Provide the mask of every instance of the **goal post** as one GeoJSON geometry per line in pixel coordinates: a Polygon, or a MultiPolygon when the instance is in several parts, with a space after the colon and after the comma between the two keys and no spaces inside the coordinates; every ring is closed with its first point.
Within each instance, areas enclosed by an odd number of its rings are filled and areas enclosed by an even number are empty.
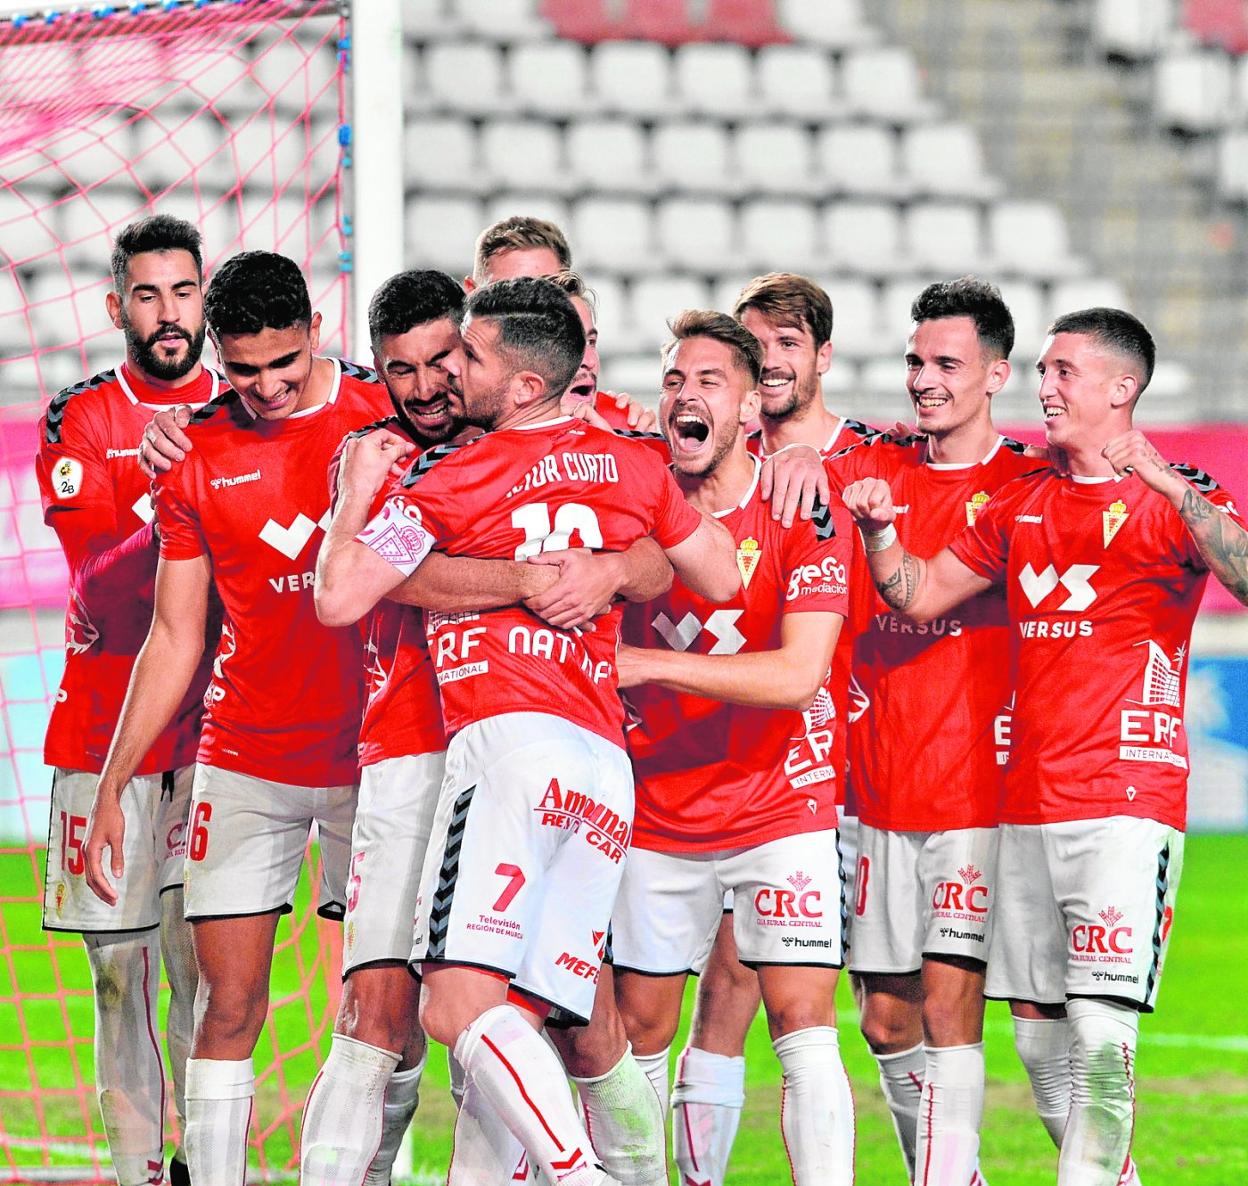
{"type": "MultiPolygon", "coordinates": [[[[0,1181],[113,1181],[93,1085],[91,979],[78,936],[41,932],[40,909],[50,773],[42,764],[43,736],[63,665],[66,571],[56,539],[43,522],[33,470],[36,418],[56,391],[122,362],[125,343],[104,314],[112,239],[121,227],[146,213],[167,212],[194,222],[204,235],[205,272],[237,250],[263,248],[292,256],[307,274],[314,308],[323,313],[322,350],[368,362],[367,295],[403,259],[402,59],[397,0],[146,0],[140,3],[0,2],[0,1181]]],[[[337,1000],[340,937],[336,926],[317,920],[304,880],[294,916],[280,926],[268,1023],[257,1050],[257,1094],[248,1177],[289,1178],[295,1173],[299,1119],[306,1091],[327,1049],[337,1000]]]]}

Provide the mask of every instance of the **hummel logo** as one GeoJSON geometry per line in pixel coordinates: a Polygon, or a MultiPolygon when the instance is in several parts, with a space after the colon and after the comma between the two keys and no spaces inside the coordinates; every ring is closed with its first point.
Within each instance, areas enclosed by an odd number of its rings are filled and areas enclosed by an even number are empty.
{"type": "Polygon", "coordinates": [[[1019,580],[1025,594],[1033,607],[1038,607],[1060,583],[1071,595],[1056,609],[1064,611],[1077,612],[1086,609],[1096,598],[1096,593],[1089,583],[1090,578],[1100,566],[1079,564],[1070,566],[1065,572],[1059,575],[1055,567],[1051,564],[1038,574],[1029,561],[1019,573],[1019,580]]]}
{"type": "Polygon", "coordinates": [[[1019,514],[1015,518],[1016,522],[1023,523],[1040,524],[1044,521],[1042,515],[1019,514]]]}
{"type": "Polygon", "coordinates": [[[674,651],[686,652],[704,630],[717,640],[707,653],[711,655],[737,654],[747,641],[735,624],[744,611],[740,609],[728,610],[714,610],[703,624],[692,612],[686,613],[679,623],[673,623],[666,613],[660,612],[651,624],[674,651]]]}
{"type": "Polygon", "coordinates": [[[231,487],[260,480],[262,472],[258,469],[242,475],[227,477],[219,477],[210,479],[210,485],[214,490],[231,487]]]}
{"type": "Polygon", "coordinates": [[[328,507],[319,520],[315,522],[302,513],[297,514],[290,527],[284,527],[270,517],[258,533],[261,540],[291,560],[296,559],[306,546],[316,528],[327,530],[330,520],[330,511],[328,507]]]}

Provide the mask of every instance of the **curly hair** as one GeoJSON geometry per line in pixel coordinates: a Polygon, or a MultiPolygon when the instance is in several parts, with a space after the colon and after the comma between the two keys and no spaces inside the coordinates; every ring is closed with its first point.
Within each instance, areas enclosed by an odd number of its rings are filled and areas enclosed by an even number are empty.
{"type": "Polygon", "coordinates": [[[117,235],[110,259],[110,265],[115,291],[123,297],[130,259],[136,255],[147,252],[186,251],[193,257],[198,278],[202,280],[202,240],[199,230],[191,223],[168,214],[155,214],[128,224],[117,235]]]}
{"type": "Polygon", "coordinates": [[[231,257],[218,266],[206,290],[204,299],[205,315],[211,329],[217,336],[257,334],[266,328],[283,329],[298,325],[310,325],[312,313],[306,282],[300,270],[293,260],[276,253],[261,251],[243,251],[231,257]]]}
{"type": "Polygon", "coordinates": [[[517,369],[531,370],[545,377],[548,394],[561,396],[576,374],[585,351],[585,336],[579,315],[567,294],[549,279],[523,277],[497,281],[471,293],[466,302],[465,317],[488,318],[499,326],[499,349],[517,369]]]}
{"type": "Polygon", "coordinates": [[[371,343],[376,351],[382,337],[404,334],[415,327],[444,318],[458,321],[462,315],[465,299],[463,289],[449,276],[437,270],[405,270],[384,280],[374,293],[368,305],[368,320],[371,343]]]}
{"type": "Polygon", "coordinates": [[[974,322],[981,349],[996,358],[1007,359],[1013,347],[1015,332],[1013,317],[998,288],[989,282],[968,275],[949,282],[939,282],[928,285],[913,302],[910,311],[911,320],[917,323],[945,318],[968,317],[974,322]]]}

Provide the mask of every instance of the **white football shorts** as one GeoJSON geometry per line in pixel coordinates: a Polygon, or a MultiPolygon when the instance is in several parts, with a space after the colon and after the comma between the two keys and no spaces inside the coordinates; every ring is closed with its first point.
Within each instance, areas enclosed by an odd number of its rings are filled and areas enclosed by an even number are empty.
{"type": "Polygon", "coordinates": [[[952,955],[986,962],[996,881],[998,834],[997,828],[954,829],[936,832],[904,832],[879,829],[863,824],[859,829],[859,853],[855,882],[850,968],[854,973],[903,974],[919,972],[924,956],[952,955]]]}
{"type": "Polygon", "coordinates": [[[44,888],[43,925],[46,930],[78,932],[114,932],[149,929],[159,926],[161,915],[160,893],[181,885],[193,767],[187,766],[174,771],[133,777],[122,792],[121,803],[125,825],[123,849],[125,875],[118,881],[106,874],[118,892],[118,903],[110,908],[91,891],[86,882],[83,849],[99,774],[58,768],[54,770],[44,888]]]}
{"type": "Polygon", "coordinates": [[[678,854],[636,849],[629,856],[612,920],[612,961],[618,969],[656,975],[700,973],[706,963],[722,916],[725,891],[732,894],[733,931],[740,961],[748,965],[810,965],[840,968],[845,958],[843,941],[846,901],[835,829],[788,836],[755,847],[708,854],[678,854]]]}
{"type": "Polygon", "coordinates": [[[1000,825],[1000,868],[1009,874],[999,879],[985,996],[1060,1005],[1071,997],[1101,997],[1125,1001],[1148,1013],[1154,1008],[1170,934],[1183,859],[1185,834],[1165,824],[1133,817],[1116,817],[1036,825],[1000,825]]]}
{"type": "Polygon", "coordinates": [[[517,988],[560,1009],[575,1022],[589,1019],[612,910],[631,837],[633,798],[632,769],[624,749],[555,715],[518,711],[470,723],[453,736],[446,754],[446,772],[421,882],[411,956],[413,964],[433,961],[471,965],[505,974],[517,988]]]}
{"type": "Polygon", "coordinates": [[[362,768],[358,802],[352,833],[352,850],[347,882],[343,966],[344,977],[357,968],[382,961],[408,962],[412,950],[413,921],[421,874],[445,769],[445,752],[388,758],[362,768]]]}
{"type": "Polygon", "coordinates": [[[185,914],[190,920],[292,911],[299,873],[313,823],[317,824],[321,870],[318,913],[329,919],[341,919],[345,912],[345,884],[357,790],[355,785],[311,788],[280,783],[199,763],[195,768],[185,866],[185,914]]]}

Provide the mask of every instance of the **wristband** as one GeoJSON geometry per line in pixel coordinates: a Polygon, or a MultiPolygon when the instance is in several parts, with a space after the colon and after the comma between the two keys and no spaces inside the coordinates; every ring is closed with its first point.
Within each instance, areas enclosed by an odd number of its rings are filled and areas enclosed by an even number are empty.
{"type": "Polygon", "coordinates": [[[870,553],[883,552],[897,542],[898,537],[895,525],[891,523],[879,531],[870,532],[864,531],[860,528],[860,534],[862,538],[865,552],[870,553]]]}

